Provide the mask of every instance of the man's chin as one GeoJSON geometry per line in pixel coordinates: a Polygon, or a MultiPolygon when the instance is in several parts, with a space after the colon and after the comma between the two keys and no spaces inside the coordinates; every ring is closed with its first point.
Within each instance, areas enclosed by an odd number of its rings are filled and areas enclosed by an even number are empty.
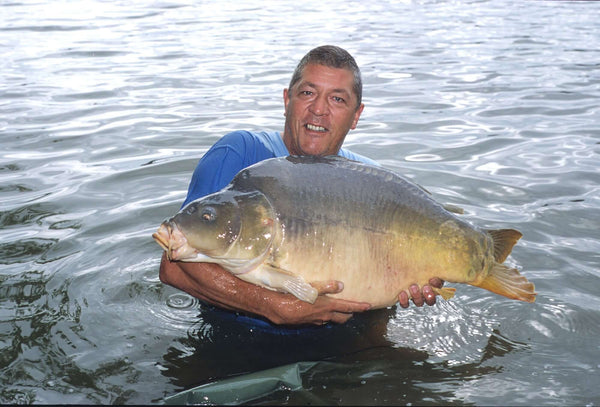
{"type": "Polygon", "coordinates": [[[307,147],[308,148],[303,148],[300,155],[315,156],[319,156],[332,155],[325,148],[307,147]]]}
{"type": "Polygon", "coordinates": [[[321,142],[326,140],[321,136],[311,136],[307,135],[305,139],[309,142],[300,145],[301,150],[303,155],[321,156],[335,154],[335,153],[330,152],[331,150],[330,146],[324,144],[321,142]]]}

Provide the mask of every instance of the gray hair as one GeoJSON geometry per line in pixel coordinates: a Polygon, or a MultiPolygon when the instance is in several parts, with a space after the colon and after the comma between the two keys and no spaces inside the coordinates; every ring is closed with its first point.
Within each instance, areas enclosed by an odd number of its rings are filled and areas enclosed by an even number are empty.
{"type": "Polygon", "coordinates": [[[339,47],[331,45],[325,45],[313,49],[306,54],[299,62],[292,76],[288,89],[292,89],[295,84],[300,81],[305,67],[309,64],[314,64],[323,65],[331,68],[346,69],[353,73],[354,79],[353,90],[357,97],[357,109],[361,105],[362,99],[362,82],[360,70],[354,58],[345,50],[339,47]]]}

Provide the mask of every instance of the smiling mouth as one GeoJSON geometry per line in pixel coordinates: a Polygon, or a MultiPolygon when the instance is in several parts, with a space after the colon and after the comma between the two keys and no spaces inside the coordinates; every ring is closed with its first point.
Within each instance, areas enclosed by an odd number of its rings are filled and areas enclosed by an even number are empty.
{"type": "Polygon", "coordinates": [[[327,130],[327,129],[321,126],[319,126],[311,124],[306,124],[305,126],[308,130],[320,132],[326,132],[327,130]]]}

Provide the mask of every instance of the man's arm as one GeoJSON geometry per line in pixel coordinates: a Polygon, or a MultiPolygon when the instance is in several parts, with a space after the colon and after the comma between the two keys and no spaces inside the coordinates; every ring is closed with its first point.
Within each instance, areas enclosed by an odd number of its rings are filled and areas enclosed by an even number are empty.
{"type": "MultiPolygon", "coordinates": [[[[368,303],[346,301],[323,296],[319,296],[313,305],[298,299],[292,295],[273,291],[244,281],[238,278],[218,265],[209,263],[198,263],[170,262],[163,253],[160,269],[160,278],[163,283],[171,285],[186,292],[191,295],[213,305],[230,310],[259,315],[264,317],[276,324],[312,324],[321,325],[327,322],[343,323],[350,319],[354,312],[362,312],[371,308],[368,303]]],[[[341,292],[341,287],[333,282],[327,286],[320,288],[320,294],[341,292]]]]}
{"type": "MultiPolygon", "coordinates": [[[[274,291],[243,281],[216,264],[200,263],[170,262],[163,253],[160,269],[160,279],[163,283],[171,285],[203,301],[226,309],[259,315],[264,317],[276,324],[310,324],[321,325],[328,322],[343,323],[350,319],[354,312],[363,312],[369,309],[370,305],[366,303],[347,301],[320,295],[313,305],[298,299],[292,295],[274,291]]],[[[428,288],[433,296],[433,300],[426,293],[425,286],[423,290],[424,300],[418,286],[414,286],[413,301],[417,306],[422,306],[424,301],[430,305],[435,304],[435,294],[428,288]]],[[[341,292],[342,288],[339,284],[332,282],[319,290],[321,294],[341,292]]],[[[408,307],[408,295],[404,293],[406,297],[400,299],[402,307],[408,307]]]]}

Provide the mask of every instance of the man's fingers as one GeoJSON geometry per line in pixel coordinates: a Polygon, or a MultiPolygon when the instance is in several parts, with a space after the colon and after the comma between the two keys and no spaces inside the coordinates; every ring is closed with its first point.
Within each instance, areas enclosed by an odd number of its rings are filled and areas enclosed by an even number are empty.
{"type": "Polygon", "coordinates": [[[434,305],[436,302],[436,293],[435,293],[430,285],[425,285],[422,291],[425,303],[430,306],[434,305]]]}
{"type": "Polygon", "coordinates": [[[399,296],[399,304],[404,308],[408,308],[410,304],[409,303],[409,296],[406,291],[402,291],[399,296]]]}
{"type": "Polygon", "coordinates": [[[429,284],[434,287],[438,288],[442,288],[444,281],[439,278],[435,277],[429,280],[429,284]]]}
{"type": "Polygon", "coordinates": [[[313,306],[316,306],[322,309],[313,315],[313,323],[317,325],[322,325],[328,322],[340,323],[344,323],[350,319],[355,312],[363,312],[368,310],[372,307],[369,303],[349,301],[320,296],[313,306]]]}
{"type": "Polygon", "coordinates": [[[333,280],[327,281],[321,281],[311,282],[311,286],[317,289],[319,295],[330,294],[334,294],[338,293],[342,291],[344,286],[342,282],[333,280]]]}
{"type": "Polygon", "coordinates": [[[330,320],[331,322],[341,324],[347,322],[353,315],[353,314],[333,312],[330,320]]]}
{"type": "Polygon", "coordinates": [[[429,284],[424,285],[421,289],[417,284],[411,285],[407,291],[400,292],[398,299],[400,306],[407,309],[410,305],[409,301],[412,299],[415,306],[420,307],[426,304],[430,306],[435,305],[436,301],[436,294],[432,287],[442,288],[444,283],[442,279],[436,277],[429,279],[429,284]]]}
{"type": "Polygon", "coordinates": [[[420,289],[418,285],[414,284],[409,287],[409,288],[412,298],[414,304],[418,307],[419,307],[423,306],[424,302],[424,300],[420,289]]]}
{"type": "Polygon", "coordinates": [[[328,307],[332,313],[336,313],[351,314],[355,312],[363,312],[369,310],[371,307],[370,303],[349,301],[345,300],[333,299],[328,298],[329,302],[328,307]]]}

